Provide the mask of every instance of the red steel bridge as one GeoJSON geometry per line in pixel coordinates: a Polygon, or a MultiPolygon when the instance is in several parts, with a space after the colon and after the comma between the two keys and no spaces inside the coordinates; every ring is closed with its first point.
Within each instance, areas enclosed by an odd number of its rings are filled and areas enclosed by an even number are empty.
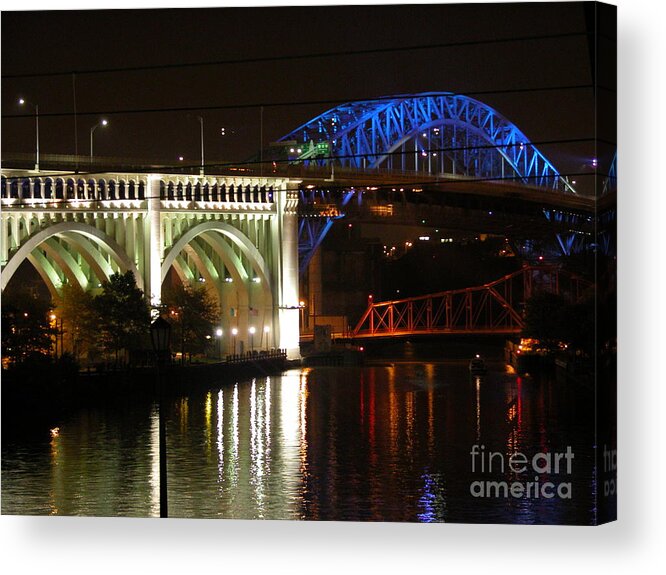
{"type": "Polygon", "coordinates": [[[569,302],[577,302],[592,285],[589,281],[553,266],[527,266],[484,285],[446,291],[398,300],[371,303],[351,334],[352,337],[366,338],[399,337],[440,334],[518,334],[524,328],[523,311],[525,301],[538,291],[545,291],[561,295],[569,302]]]}

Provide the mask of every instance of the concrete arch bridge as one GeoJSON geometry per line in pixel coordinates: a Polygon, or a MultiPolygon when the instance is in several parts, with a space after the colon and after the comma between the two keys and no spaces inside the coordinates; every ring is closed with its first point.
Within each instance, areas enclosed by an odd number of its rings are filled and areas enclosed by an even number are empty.
{"type": "Polygon", "coordinates": [[[95,290],[115,272],[132,271],[139,286],[154,305],[160,304],[163,283],[172,268],[183,283],[203,283],[218,300],[222,311],[223,349],[249,349],[250,345],[287,348],[289,356],[298,356],[298,183],[281,178],[252,178],[129,173],[74,174],[53,172],[45,173],[3,169],[1,186],[0,277],[3,292],[25,260],[33,264],[56,301],[65,282],[75,283],[85,290],[95,290]],[[261,335],[253,342],[252,330],[261,335]]]}

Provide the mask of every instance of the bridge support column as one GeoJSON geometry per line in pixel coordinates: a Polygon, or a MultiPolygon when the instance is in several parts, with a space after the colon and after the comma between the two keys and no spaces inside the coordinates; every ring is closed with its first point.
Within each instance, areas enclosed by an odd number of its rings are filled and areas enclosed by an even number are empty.
{"type": "Polygon", "coordinates": [[[1,216],[0,231],[0,264],[4,265],[8,262],[9,256],[9,222],[8,224],[9,217],[6,213],[1,216]]]}
{"type": "Polygon", "coordinates": [[[299,271],[298,248],[298,216],[297,212],[298,200],[298,182],[289,182],[287,192],[277,194],[281,215],[281,256],[282,260],[279,311],[279,320],[280,330],[279,347],[287,349],[288,359],[300,359],[299,310],[299,271]]]}
{"type": "Polygon", "coordinates": [[[312,329],[313,331],[317,313],[322,316],[324,312],[323,307],[322,274],[322,250],[320,246],[312,257],[308,269],[309,283],[308,298],[309,300],[306,321],[309,330],[312,322],[312,329]],[[312,321],[309,318],[312,317],[312,321]]]}
{"type": "Polygon", "coordinates": [[[150,175],[148,179],[147,201],[148,213],[149,242],[147,242],[147,262],[144,273],[145,294],[150,296],[150,300],[151,306],[158,306],[161,302],[161,276],[162,254],[161,211],[160,184],[160,178],[155,175],[150,175]]]}

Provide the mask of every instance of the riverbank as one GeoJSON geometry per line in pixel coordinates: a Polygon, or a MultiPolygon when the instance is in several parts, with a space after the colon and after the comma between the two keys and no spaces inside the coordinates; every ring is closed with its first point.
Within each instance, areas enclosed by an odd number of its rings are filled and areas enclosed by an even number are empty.
{"type": "Polygon", "coordinates": [[[160,383],[166,396],[180,396],[188,393],[252,378],[278,375],[290,367],[285,351],[280,350],[271,353],[251,354],[236,356],[225,362],[180,365],[172,364],[164,366],[160,373],[156,366],[75,371],[71,369],[64,370],[55,365],[51,366],[43,365],[12,370],[2,370],[2,432],[9,435],[39,421],[51,426],[68,413],[81,407],[115,405],[126,403],[151,402],[158,398],[160,383]]]}

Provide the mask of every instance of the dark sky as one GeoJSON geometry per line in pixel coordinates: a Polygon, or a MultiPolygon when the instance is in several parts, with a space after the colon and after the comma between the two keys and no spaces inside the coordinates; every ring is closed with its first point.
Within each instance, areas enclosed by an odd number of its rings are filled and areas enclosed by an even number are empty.
{"type": "MultiPolygon", "coordinates": [[[[2,153],[34,151],[34,120],[7,117],[21,111],[16,104],[19,95],[40,104],[41,153],[74,153],[74,117],[48,118],[47,113],[73,111],[72,77],[8,78],[17,74],[156,65],[411,46],[586,31],[582,3],[498,4],[195,9],[37,12],[2,12],[2,153]]],[[[79,74],[76,81],[79,153],[88,154],[90,129],[101,117],[85,112],[104,111],[111,124],[95,133],[95,155],[133,157],[175,162],[179,154],[195,164],[199,157],[199,122],[185,112],[112,114],[113,110],[195,106],[264,104],[264,144],[271,142],[329,108],[326,104],[271,107],[270,103],[365,99],[379,96],[427,91],[502,91],[514,89],[591,84],[590,59],[585,36],[571,38],[475,45],[378,54],[115,73],[79,74]]],[[[516,123],[531,140],[582,138],[593,135],[593,90],[568,90],[514,94],[493,93],[476,96],[516,123]]],[[[194,112],[205,116],[206,161],[241,161],[260,149],[260,108],[194,112]]],[[[562,172],[576,171],[595,154],[591,143],[541,148],[562,172]]]]}

